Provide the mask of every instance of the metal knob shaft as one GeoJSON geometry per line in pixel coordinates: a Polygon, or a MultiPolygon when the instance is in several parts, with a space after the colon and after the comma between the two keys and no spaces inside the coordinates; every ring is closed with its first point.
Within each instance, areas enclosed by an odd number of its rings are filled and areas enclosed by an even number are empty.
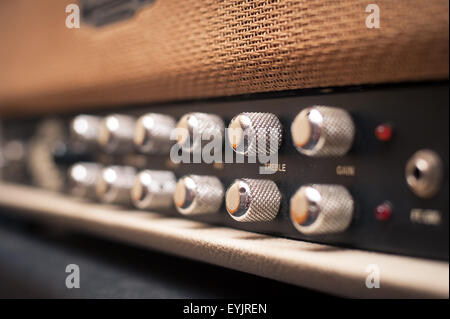
{"type": "Polygon", "coordinates": [[[277,152],[282,142],[282,126],[276,115],[269,113],[245,112],[239,114],[232,119],[228,127],[227,136],[228,142],[235,152],[243,155],[252,156],[259,154],[269,155],[277,152]]]}
{"type": "Polygon", "coordinates": [[[188,215],[215,213],[219,210],[223,199],[224,191],[222,184],[218,178],[211,176],[188,175],[181,178],[176,185],[175,192],[173,197],[176,208],[181,214],[188,215]]]}
{"type": "Polygon", "coordinates": [[[291,131],[293,142],[299,152],[308,156],[341,156],[348,152],[353,143],[355,133],[355,129],[353,121],[350,115],[347,111],[335,107],[315,106],[303,110],[296,116],[291,126],[291,131]]]}
{"type": "Polygon", "coordinates": [[[92,148],[97,146],[97,142],[99,137],[101,124],[102,120],[101,117],[81,114],[77,116],[71,121],[70,126],[70,131],[71,137],[73,141],[79,144],[84,148],[92,148]]]}
{"type": "Polygon", "coordinates": [[[212,114],[200,113],[187,113],[178,122],[176,127],[177,129],[177,143],[185,150],[191,152],[201,152],[202,142],[207,142],[216,137],[221,144],[223,142],[224,124],[220,117],[212,114]]]}
{"type": "Polygon", "coordinates": [[[142,116],[137,120],[134,135],[134,143],[139,150],[144,153],[167,153],[172,145],[170,138],[172,131],[175,127],[175,120],[170,116],[153,113],[149,113],[142,116]]]}
{"type": "Polygon", "coordinates": [[[96,193],[99,199],[107,203],[122,204],[127,205],[131,204],[131,189],[133,188],[136,171],[133,167],[125,166],[108,166],[102,170],[96,186],[96,193]]]}
{"type": "Polygon", "coordinates": [[[354,202],[350,194],[345,187],[338,185],[320,185],[314,184],[312,185],[301,186],[292,197],[290,201],[290,217],[293,224],[299,232],[308,235],[315,235],[336,233],[341,232],[348,228],[352,220],[354,209],[354,202]]]}
{"type": "Polygon", "coordinates": [[[82,197],[95,198],[96,194],[96,186],[101,174],[103,168],[100,164],[88,162],[80,162],[71,166],[68,171],[68,182],[69,190],[74,196],[82,197]]]}
{"type": "Polygon", "coordinates": [[[172,199],[176,183],[175,175],[171,171],[166,171],[144,170],[137,175],[134,182],[134,185],[131,191],[131,196],[135,206],[141,209],[152,209],[167,208],[172,206],[172,199]]]}
{"type": "Polygon", "coordinates": [[[280,208],[281,195],[277,186],[272,180],[249,179],[245,178],[235,180],[233,184],[228,188],[226,195],[226,208],[231,217],[236,220],[242,222],[246,222],[269,221],[275,218],[280,208]]]}
{"type": "Polygon", "coordinates": [[[133,142],[135,122],[134,118],[130,116],[115,114],[111,114],[113,115],[106,116],[102,121],[99,134],[98,141],[100,145],[106,152],[111,153],[125,153],[134,151],[134,146],[133,142]]]}

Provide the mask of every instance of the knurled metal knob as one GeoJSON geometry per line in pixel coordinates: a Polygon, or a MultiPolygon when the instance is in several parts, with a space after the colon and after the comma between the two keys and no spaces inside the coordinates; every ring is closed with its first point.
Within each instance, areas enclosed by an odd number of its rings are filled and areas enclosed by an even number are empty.
{"type": "Polygon", "coordinates": [[[290,200],[290,217],[293,224],[298,231],[307,235],[316,235],[338,233],[346,230],[352,221],[354,209],[354,202],[352,197],[345,187],[338,185],[321,185],[313,184],[300,187],[290,200]]]}
{"type": "Polygon", "coordinates": [[[134,181],[136,174],[135,168],[128,166],[108,166],[102,170],[96,186],[96,193],[98,198],[104,202],[108,203],[129,205],[131,202],[131,190],[134,184],[134,181]]]}
{"type": "Polygon", "coordinates": [[[176,208],[181,214],[190,215],[212,213],[216,213],[219,209],[223,200],[224,190],[221,182],[218,178],[211,176],[188,175],[183,177],[177,182],[173,198],[176,208]]]}
{"type": "Polygon", "coordinates": [[[245,178],[235,180],[231,186],[228,189],[225,197],[226,209],[232,218],[240,222],[256,222],[269,221],[275,218],[280,208],[281,195],[277,186],[273,181],[260,179],[250,179],[245,178]]]}
{"type": "Polygon", "coordinates": [[[82,197],[95,198],[96,194],[96,189],[97,181],[99,180],[103,166],[99,164],[90,162],[80,162],[71,166],[68,171],[68,178],[69,190],[74,196],[82,197]]]}
{"type": "Polygon", "coordinates": [[[291,126],[291,131],[293,142],[298,151],[303,154],[309,156],[340,156],[346,154],[352,146],[355,133],[355,129],[353,121],[349,113],[342,109],[333,107],[321,106],[315,106],[302,110],[295,118],[291,126]]]}
{"type": "Polygon", "coordinates": [[[223,142],[224,124],[221,118],[212,114],[198,113],[188,113],[181,117],[176,126],[177,132],[177,142],[185,151],[192,152],[197,152],[201,151],[202,143],[208,142],[215,138],[221,143],[223,142]]]}
{"type": "Polygon", "coordinates": [[[108,153],[125,153],[134,151],[135,148],[133,143],[135,123],[135,119],[132,116],[113,114],[105,117],[102,121],[98,138],[99,145],[108,153]]]}
{"type": "Polygon", "coordinates": [[[76,142],[80,144],[86,148],[92,148],[98,145],[97,144],[101,125],[102,118],[98,116],[94,116],[90,115],[80,114],[72,119],[70,126],[70,130],[71,138],[76,142]]]}
{"type": "Polygon", "coordinates": [[[245,112],[239,114],[232,119],[228,127],[227,136],[229,145],[233,148],[236,153],[251,156],[259,154],[269,155],[277,152],[282,142],[282,126],[277,116],[271,113],[249,112],[245,112]]]}
{"type": "Polygon", "coordinates": [[[149,113],[142,116],[137,120],[134,135],[134,143],[139,150],[144,153],[168,153],[173,143],[170,139],[172,131],[175,127],[176,121],[170,116],[153,113],[149,113]]]}
{"type": "Polygon", "coordinates": [[[135,206],[141,209],[153,209],[168,208],[172,206],[172,199],[175,188],[176,182],[175,176],[172,172],[168,171],[144,170],[137,174],[134,183],[134,185],[131,191],[131,196],[135,206]]]}

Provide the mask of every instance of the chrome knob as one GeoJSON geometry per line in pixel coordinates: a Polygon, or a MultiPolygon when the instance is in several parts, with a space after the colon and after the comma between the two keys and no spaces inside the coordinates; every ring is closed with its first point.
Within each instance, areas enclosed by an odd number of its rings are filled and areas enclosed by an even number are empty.
{"type": "Polygon", "coordinates": [[[134,118],[130,116],[115,114],[111,114],[113,115],[106,116],[102,121],[98,138],[98,143],[106,152],[111,153],[122,153],[131,152],[134,150],[134,146],[133,142],[135,122],[134,118]]]}
{"type": "Polygon", "coordinates": [[[303,154],[309,156],[340,156],[346,154],[351,147],[353,143],[355,133],[355,129],[353,121],[350,115],[347,111],[335,107],[317,106],[303,109],[295,118],[291,126],[291,131],[293,142],[298,151],[303,154]]]}
{"type": "Polygon", "coordinates": [[[222,184],[218,178],[211,176],[188,175],[183,177],[177,182],[173,199],[177,209],[181,214],[188,215],[215,213],[219,210],[223,199],[224,191],[222,184]]]}
{"type": "Polygon", "coordinates": [[[102,170],[96,186],[96,193],[99,199],[107,203],[122,204],[127,205],[131,204],[131,194],[130,192],[133,186],[136,173],[136,171],[133,167],[125,166],[108,166],[102,170]]]}
{"type": "Polygon", "coordinates": [[[246,222],[269,221],[275,218],[280,208],[281,195],[277,186],[272,180],[249,179],[245,178],[235,180],[232,185],[228,188],[225,198],[226,208],[232,218],[240,222],[246,222]]]}
{"type": "Polygon", "coordinates": [[[233,148],[235,152],[243,155],[252,156],[259,154],[269,155],[277,152],[282,142],[282,126],[276,115],[269,113],[245,112],[239,114],[232,119],[228,127],[227,136],[229,145],[233,148]]]}
{"type": "Polygon", "coordinates": [[[170,138],[172,131],[175,127],[175,120],[170,116],[153,113],[149,113],[142,116],[137,120],[134,135],[134,144],[142,153],[167,153],[172,145],[170,138]]]}
{"type": "Polygon", "coordinates": [[[176,183],[175,175],[171,171],[166,171],[144,170],[137,174],[134,183],[134,185],[131,191],[131,196],[135,206],[141,209],[154,209],[167,208],[172,206],[172,199],[176,183]]]}
{"type": "Polygon", "coordinates": [[[70,126],[70,133],[73,140],[81,145],[86,148],[91,148],[97,146],[101,124],[102,120],[101,117],[81,114],[77,116],[71,121],[70,126]]]}
{"type": "Polygon", "coordinates": [[[177,132],[177,143],[185,150],[189,152],[197,152],[201,151],[202,141],[206,143],[214,138],[218,138],[217,142],[223,143],[224,124],[221,118],[213,114],[199,113],[188,113],[181,117],[176,126],[177,132]]]}
{"type": "Polygon", "coordinates": [[[314,184],[300,187],[290,200],[290,217],[293,224],[298,231],[307,235],[315,235],[336,233],[341,232],[348,228],[352,220],[354,209],[354,202],[350,194],[345,187],[338,185],[320,185],[314,184]]]}
{"type": "Polygon", "coordinates": [[[74,196],[82,197],[95,198],[96,194],[96,186],[101,174],[102,169],[102,165],[95,163],[85,162],[81,162],[73,165],[69,168],[68,173],[68,178],[69,190],[74,196]]]}

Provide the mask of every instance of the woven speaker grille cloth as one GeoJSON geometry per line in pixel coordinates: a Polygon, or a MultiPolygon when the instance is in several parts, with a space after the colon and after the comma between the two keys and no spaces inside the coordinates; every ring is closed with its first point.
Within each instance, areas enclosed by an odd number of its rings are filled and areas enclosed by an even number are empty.
{"type": "Polygon", "coordinates": [[[133,19],[96,29],[83,24],[80,29],[66,29],[65,5],[72,1],[54,0],[36,0],[1,1],[0,8],[0,112],[24,111],[32,108],[61,110],[82,106],[117,104],[128,102],[150,102],[303,88],[448,78],[449,9],[447,0],[372,1],[350,0],[267,1],[253,0],[232,1],[206,0],[156,0],[154,4],[141,10],[133,19]],[[365,22],[367,15],[365,7],[375,1],[380,7],[380,29],[367,29],[365,22]]]}

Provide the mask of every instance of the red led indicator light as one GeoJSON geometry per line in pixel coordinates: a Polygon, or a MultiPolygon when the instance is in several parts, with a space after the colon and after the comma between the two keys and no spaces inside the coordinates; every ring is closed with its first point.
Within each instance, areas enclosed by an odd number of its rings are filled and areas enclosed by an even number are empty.
{"type": "Polygon", "coordinates": [[[383,142],[390,141],[391,139],[393,134],[393,130],[391,125],[387,124],[381,124],[377,126],[375,130],[375,135],[377,139],[383,142]]]}
{"type": "Polygon", "coordinates": [[[390,203],[385,202],[385,203],[378,205],[375,210],[375,215],[377,219],[381,221],[385,221],[389,220],[392,214],[392,207],[390,203]]]}

